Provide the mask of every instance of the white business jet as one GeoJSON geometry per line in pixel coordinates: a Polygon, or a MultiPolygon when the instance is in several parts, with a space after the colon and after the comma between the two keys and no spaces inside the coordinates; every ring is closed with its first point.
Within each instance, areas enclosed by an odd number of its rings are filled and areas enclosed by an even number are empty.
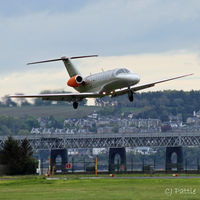
{"type": "Polygon", "coordinates": [[[91,57],[95,57],[98,55],[91,55],[87,56],[81,56],[68,58],[66,57],[62,57],[58,59],[47,60],[36,62],[28,63],[28,65],[42,63],[59,61],[63,61],[67,71],[68,71],[70,78],[67,83],[68,86],[72,87],[80,93],[72,93],[50,94],[23,95],[11,95],[10,98],[42,98],[42,100],[62,101],[66,101],[73,102],[73,108],[76,109],[78,108],[78,102],[82,101],[85,98],[100,98],[108,95],[111,97],[115,97],[121,95],[128,94],[128,97],[131,102],[134,100],[133,94],[138,91],[144,89],[148,88],[160,83],[176,79],[181,78],[192,75],[193,74],[189,74],[158,81],[141,85],[136,85],[140,82],[140,77],[136,74],[132,72],[125,68],[119,68],[99,73],[84,77],[81,74],[77,69],[71,62],[71,60],[75,59],[91,57]]]}

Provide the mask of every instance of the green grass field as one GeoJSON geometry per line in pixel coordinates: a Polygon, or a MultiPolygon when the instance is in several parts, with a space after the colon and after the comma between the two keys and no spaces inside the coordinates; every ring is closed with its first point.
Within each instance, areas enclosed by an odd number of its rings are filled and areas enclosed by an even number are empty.
{"type": "Polygon", "coordinates": [[[179,200],[183,199],[188,200],[190,199],[195,200],[200,199],[200,179],[86,179],[82,180],[75,176],[74,178],[65,180],[47,180],[41,177],[19,177],[15,179],[11,180],[0,180],[0,199],[3,200],[72,200],[138,200],[142,199],[146,200],[173,199],[179,200]]]}

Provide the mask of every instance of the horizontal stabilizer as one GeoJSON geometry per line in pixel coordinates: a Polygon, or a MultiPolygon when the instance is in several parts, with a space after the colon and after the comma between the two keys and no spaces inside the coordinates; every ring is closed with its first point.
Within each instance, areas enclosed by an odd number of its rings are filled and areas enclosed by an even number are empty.
{"type": "Polygon", "coordinates": [[[64,56],[60,58],[47,60],[39,61],[35,62],[27,63],[27,65],[36,64],[49,62],[62,61],[70,59],[77,59],[91,57],[96,57],[99,55],[89,55],[87,56],[83,56],[69,57],[69,58],[64,56]]]}

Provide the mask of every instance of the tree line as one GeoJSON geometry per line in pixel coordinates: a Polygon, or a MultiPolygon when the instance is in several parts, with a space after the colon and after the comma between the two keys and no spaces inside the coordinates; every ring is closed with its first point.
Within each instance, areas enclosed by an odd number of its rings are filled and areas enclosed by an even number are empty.
{"type": "MultiPolygon", "coordinates": [[[[134,101],[130,103],[126,95],[125,95],[114,98],[105,97],[100,99],[96,99],[96,105],[101,106],[107,108],[106,107],[112,104],[113,108],[110,112],[113,114],[118,113],[122,111],[124,107],[132,108],[143,108],[142,112],[138,112],[135,116],[137,118],[158,118],[164,121],[169,120],[169,115],[180,115],[184,121],[190,116],[192,115],[193,111],[200,111],[200,91],[188,91],[190,92],[171,90],[165,91],[137,93],[134,96],[134,101]]],[[[105,109],[105,115],[106,113],[110,114],[107,109],[105,109]]]]}
{"type": "Polygon", "coordinates": [[[36,173],[36,169],[38,165],[38,161],[37,160],[33,158],[33,153],[32,148],[29,143],[27,139],[24,139],[21,144],[20,144],[10,136],[4,143],[3,146],[2,151],[0,151],[0,164],[4,166],[5,166],[4,174],[5,173],[9,175],[17,175],[30,174],[34,174],[36,173]]]}
{"type": "Polygon", "coordinates": [[[19,118],[11,116],[7,116],[3,115],[4,116],[0,116],[0,136],[7,135],[20,135],[29,134],[32,128],[35,127],[39,127],[39,125],[38,121],[34,118],[30,116],[26,116],[22,118],[19,118]]]}
{"type": "MultiPolygon", "coordinates": [[[[8,136],[17,135],[26,135],[31,133],[32,128],[38,128],[41,126],[36,118],[35,118],[31,116],[27,116],[21,117],[22,118],[16,117],[3,115],[1,116],[0,114],[0,136],[4,136],[10,135],[8,136]]],[[[58,128],[62,129],[63,127],[63,120],[57,119],[56,120],[53,116],[49,116],[45,118],[45,123],[43,124],[43,128],[58,128]]]]}

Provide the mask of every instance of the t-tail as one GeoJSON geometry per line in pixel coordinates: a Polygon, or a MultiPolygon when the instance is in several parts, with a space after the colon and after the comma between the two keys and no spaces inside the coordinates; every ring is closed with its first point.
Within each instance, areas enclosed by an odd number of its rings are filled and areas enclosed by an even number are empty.
{"type": "Polygon", "coordinates": [[[79,71],[77,69],[72,63],[70,60],[75,59],[83,58],[92,57],[96,57],[99,55],[89,55],[87,56],[81,56],[71,57],[69,58],[64,56],[60,58],[56,59],[46,60],[34,62],[28,63],[26,64],[29,65],[43,63],[50,62],[63,61],[67,71],[70,77],[73,77],[77,75],[81,75],[79,71]]]}

